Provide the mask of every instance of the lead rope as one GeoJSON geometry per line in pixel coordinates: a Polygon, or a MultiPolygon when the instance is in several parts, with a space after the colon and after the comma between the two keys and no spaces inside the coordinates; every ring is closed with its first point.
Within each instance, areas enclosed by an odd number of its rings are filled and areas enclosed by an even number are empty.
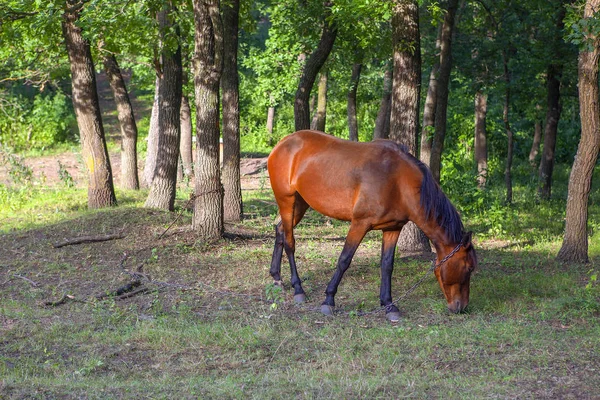
{"type": "MultiPolygon", "coordinates": [[[[390,304],[385,306],[381,306],[371,311],[365,312],[361,312],[355,313],[360,316],[364,316],[373,314],[378,313],[384,310],[387,310],[390,306],[395,305],[408,296],[418,287],[423,283],[429,274],[442,265],[452,257],[459,250],[463,243],[459,243],[456,247],[437,264],[433,260],[431,266],[427,272],[414,284],[400,297],[398,298],[390,304]]],[[[352,314],[352,312],[346,312],[346,314],[352,314]]]]}

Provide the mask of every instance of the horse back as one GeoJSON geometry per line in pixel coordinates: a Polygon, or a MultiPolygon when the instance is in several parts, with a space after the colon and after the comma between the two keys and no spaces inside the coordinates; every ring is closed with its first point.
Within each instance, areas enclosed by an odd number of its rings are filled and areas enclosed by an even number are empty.
{"type": "Polygon", "coordinates": [[[281,199],[299,195],[315,210],[330,217],[343,220],[353,220],[358,218],[369,219],[374,228],[389,221],[405,221],[408,217],[407,207],[418,207],[421,173],[411,160],[396,143],[388,140],[378,140],[366,143],[352,142],[314,131],[299,131],[284,138],[273,150],[268,160],[268,169],[273,191],[280,207],[285,201],[281,199]]]}

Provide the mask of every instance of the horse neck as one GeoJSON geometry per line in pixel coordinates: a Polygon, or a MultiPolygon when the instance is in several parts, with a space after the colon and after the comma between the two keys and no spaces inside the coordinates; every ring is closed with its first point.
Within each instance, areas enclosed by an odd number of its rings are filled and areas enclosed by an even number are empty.
{"type": "Polygon", "coordinates": [[[430,239],[434,246],[439,257],[447,254],[458,244],[451,240],[445,229],[438,224],[436,220],[425,220],[422,218],[416,218],[412,220],[425,234],[430,239]]]}

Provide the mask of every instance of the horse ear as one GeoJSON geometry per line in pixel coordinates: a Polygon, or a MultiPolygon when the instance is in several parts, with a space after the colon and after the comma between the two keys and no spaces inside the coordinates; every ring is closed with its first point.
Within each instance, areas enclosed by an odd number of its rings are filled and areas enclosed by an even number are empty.
{"type": "Polygon", "coordinates": [[[472,233],[471,231],[469,232],[463,233],[463,237],[461,242],[462,246],[466,249],[469,249],[472,245],[472,233]]]}

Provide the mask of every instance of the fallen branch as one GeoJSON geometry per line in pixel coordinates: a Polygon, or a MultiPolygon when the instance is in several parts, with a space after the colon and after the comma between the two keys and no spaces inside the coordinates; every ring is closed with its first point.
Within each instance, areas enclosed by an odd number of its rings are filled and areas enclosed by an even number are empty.
{"type": "Polygon", "coordinates": [[[32,287],[38,287],[39,285],[39,284],[35,282],[30,279],[20,275],[14,274],[11,276],[24,280],[29,283],[32,287]]]}
{"type": "Polygon", "coordinates": [[[117,234],[113,234],[90,236],[83,236],[76,238],[68,239],[62,242],[54,244],[54,248],[58,248],[70,245],[80,244],[82,243],[99,242],[120,239],[126,237],[121,233],[117,234]]]}
{"type": "Polygon", "coordinates": [[[115,298],[120,300],[123,299],[135,296],[135,295],[148,292],[150,289],[146,287],[142,287],[138,289],[128,293],[123,294],[115,298]]]}
{"type": "Polygon", "coordinates": [[[120,287],[114,291],[105,293],[96,296],[95,295],[96,299],[101,300],[108,297],[115,297],[120,298],[121,295],[127,294],[132,291],[137,287],[141,285],[141,281],[137,280],[130,283],[120,287]]]}
{"type": "Polygon", "coordinates": [[[85,301],[84,300],[80,300],[71,295],[65,294],[64,294],[61,299],[60,299],[56,301],[48,301],[41,303],[45,306],[52,307],[58,306],[64,304],[69,300],[85,303],[85,301]]]}

